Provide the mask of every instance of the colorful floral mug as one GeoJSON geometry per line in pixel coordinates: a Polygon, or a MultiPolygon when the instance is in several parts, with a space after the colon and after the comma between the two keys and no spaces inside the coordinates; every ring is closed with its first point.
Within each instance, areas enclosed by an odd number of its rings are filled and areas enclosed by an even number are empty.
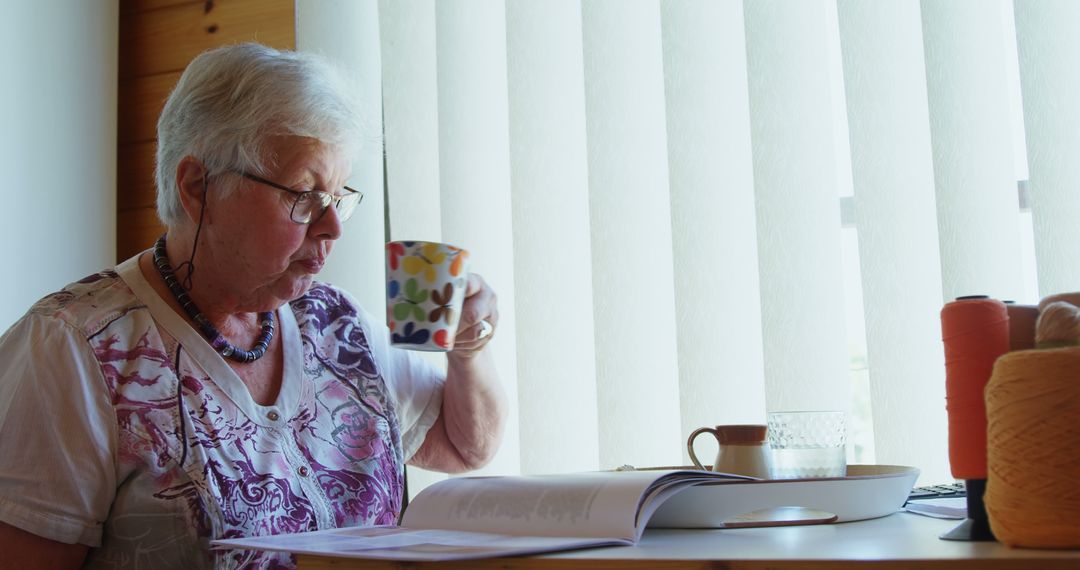
{"type": "Polygon", "coordinates": [[[452,351],[466,289],[469,252],[449,244],[420,241],[394,241],[386,244],[387,270],[387,321],[391,336],[391,344],[401,348],[424,351],[452,351]]]}

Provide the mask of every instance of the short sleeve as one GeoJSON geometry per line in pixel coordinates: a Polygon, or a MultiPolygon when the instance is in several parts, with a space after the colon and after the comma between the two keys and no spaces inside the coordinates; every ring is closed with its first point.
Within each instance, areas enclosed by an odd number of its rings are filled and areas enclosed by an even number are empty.
{"type": "Polygon", "coordinates": [[[42,537],[65,543],[79,543],[94,547],[100,544],[103,524],[108,514],[116,489],[115,450],[117,446],[116,421],[102,372],[85,337],[76,329],[57,319],[31,312],[0,337],[0,520],[42,537]]]}
{"type": "Polygon", "coordinates": [[[422,444],[428,431],[441,413],[442,391],[446,375],[445,371],[423,357],[421,353],[396,348],[390,345],[388,329],[383,323],[377,322],[367,312],[362,312],[374,355],[387,383],[390,394],[394,397],[401,431],[404,459],[407,463],[422,444]]]}

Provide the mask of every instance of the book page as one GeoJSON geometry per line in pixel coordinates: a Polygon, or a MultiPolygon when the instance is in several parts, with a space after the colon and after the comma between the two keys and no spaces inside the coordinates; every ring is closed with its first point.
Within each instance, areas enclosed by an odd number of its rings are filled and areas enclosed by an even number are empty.
{"type": "Polygon", "coordinates": [[[400,527],[347,528],[302,533],[212,541],[216,548],[248,548],[330,556],[425,561],[454,560],[528,554],[618,544],[631,545],[638,540],[652,513],[672,494],[703,481],[729,480],[742,477],[708,472],[677,470],[653,470],[626,472],[599,472],[565,475],[502,477],[465,477],[442,481],[424,490],[409,504],[400,527]]]}
{"type": "Polygon", "coordinates": [[[428,487],[411,502],[404,515],[401,525],[415,529],[446,529],[528,536],[565,536],[607,538],[636,541],[640,534],[637,528],[639,510],[650,488],[668,472],[605,472],[544,476],[498,477],[469,477],[449,479],[428,487]]]}
{"type": "Polygon", "coordinates": [[[949,497],[945,498],[925,499],[908,501],[904,507],[906,511],[922,515],[936,518],[953,519],[965,519],[967,516],[967,501],[966,497],[949,497]]]}
{"type": "Polygon", "coordinates": [[[494,534],[441,530],[420,530],[397,527],[368,527],[335,529],[286,535],[277,535],[213,541],[215,548],[244,548],[281,551],[322,556],[410,561],[443,561],[532,554],[590,547],[627,544],[625,541],[588,538],[510,536],[494,534]]]}

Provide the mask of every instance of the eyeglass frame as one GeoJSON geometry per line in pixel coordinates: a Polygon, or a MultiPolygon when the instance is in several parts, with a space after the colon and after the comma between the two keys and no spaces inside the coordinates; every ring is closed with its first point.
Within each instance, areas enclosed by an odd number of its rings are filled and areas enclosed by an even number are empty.
{"type": "Polygon", "coordinates": [[[339,214],[340,221],[345,222],[350,218],[362,201],[364,196],[363,192],[347,186],[342,186],[348,193],[340,196],[320,190],[299,191],[263,178],[245,171],[233,170],[232,172],[246,179],[287,192],[295,196],[290,211],[290,220],[298,224],[305,225],[317,222],[332,205],[339,214]],[[330,200],[317,215],[304,222],[297,221],[295,217],[295,209],[303,197],[311,194],[317,194],[331,196],[330,200]],[[346,216],[340,218],[340,211],[339,206],[342,201],[352,196],[358,196],[356,202],[346,216]]]}

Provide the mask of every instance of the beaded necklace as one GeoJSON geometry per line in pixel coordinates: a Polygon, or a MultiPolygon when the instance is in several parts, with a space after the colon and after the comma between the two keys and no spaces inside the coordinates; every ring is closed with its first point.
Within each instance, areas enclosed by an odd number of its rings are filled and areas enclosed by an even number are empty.
{"type": "Polygon", "coordinates": [[[224,357],[243,363],[253,362],[265,354],[273,337],[275,328],[273,312],[260,313],[262,332],[250,351],[246,351],[230,344],[206,318],[194,303],[187,291],[179,281],[169,263],[166,253],[166,235],[162,235],[156,242],[153,254],[154,264],[176,300],[195,323],[212,348],[224,357]]]}

